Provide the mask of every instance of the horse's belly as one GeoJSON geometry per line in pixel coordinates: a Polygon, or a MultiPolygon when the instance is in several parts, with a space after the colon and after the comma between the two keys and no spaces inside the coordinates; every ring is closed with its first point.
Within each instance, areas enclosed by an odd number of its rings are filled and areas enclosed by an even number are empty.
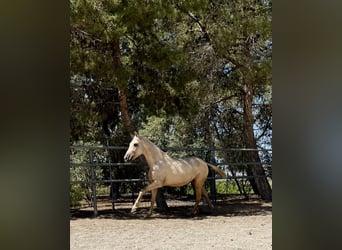
{"type": "Polygon", "coordinates": [[[187,184],[193,180],[193,178],[192,176],[186,177],[185,178],[181,176],[167,176],[165,180],[165,186],[176,187],[178,187],[183,186],[187,184]]]}

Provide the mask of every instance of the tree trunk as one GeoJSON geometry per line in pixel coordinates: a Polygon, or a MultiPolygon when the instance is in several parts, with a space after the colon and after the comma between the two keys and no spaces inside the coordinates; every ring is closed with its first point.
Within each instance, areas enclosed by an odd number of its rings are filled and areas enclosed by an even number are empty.
{"type": "MultiPolygon", "coordinates": [[[[130,134],[137,130],[137,128],[135,124],[131,118],[128,106],[127,95],[126,87],[123,87],[123,84],[121,83],[118,88],[119,92],[119,100],[122,122],[124,127],[124,131],[128,134],[130,134]]],[[[122,78],[122,67],[120,49],[119,45],[119,41],[118,39],[113,42],[113,63],[115,68],[114,70],[119,73],[118,74],[118,79],[121,75],[122,78]]],[[[156,201],[158,207],[161,208],[168,208],[167,204],[162,193],[160,189],[159,189],[157,194],[156,201]]]]}
{"type": "MultiPolygon", "coordinates": [[[[254,193],[259,195],[260,194],[259,191],[258,186],[257,186],[255,178],[250,179],[248,180],[254,192],[254,193]]],[[[246,172],[248,176],[254,176],[252,169],[249,164],[247,167],[247,168],[246,172]]],[[[247,156],[247,157],[245,158],[250,159],[250,156],[248,155],[247,156]]],[[[248,153],[247,151],[247,155],[248,153]]]]}
{"type": "Polygon", "coordinates": [[[113,41],[113,54],[112,52],[113,58],[114,72],[118,73],[117,74],[117,79],[119,83],[118,86],[119,86],[118,91],[119,89],[119,102],[121,114],[122,122],[123,123],[125,132],[130,133],[134,133],[132,132],[136,131],[136,127],[133,122],[129,113],[128,103],[127,100],[126,85],[121,82],[124,79],[120,79],[122,76],[122,70],[121,56],[119,43],[119,39],[117,39],[113,41]]]}
{"type": "MultiPolygon", "coordinates": [[[[257,149],[256,140],[255,140],[253,127],[254,123],[254,119],[252,106],[253,100],[253,86],[250,84],[246,84],[244,87],[243,103],[244,117],[244,126],[243,131],[245,144],[246,148],[257,149]]],[[[252,165],[251,171],[254,177],[255,182],[258,192],[263,200],[272,200],[272,191],[265,175],[265,171],[262,167],[261,162],[259,155],[257,151],[248,151],[248,160],[257,164],[252,165]]]]}
{"type": "Polygon", "coordinates": [[[137,129],[135,125],[130,116],[128,107],[127,98],[126,92],[125,89],[119,89],[119,99],[121,115],[122,120],[124,127],[124,131],[128,133],[129,134],[134,133],[132,132],[137,131],[137,129]]]}
{"type": "MultiPolygon", "coordinates": [[[[130,117],[127,100],[127,96],[126,89],[120,78],[122,74],[121,73],[122,69],[121,56],[119,44],[119,39],[115,39],[112,44],[112,55],[114,71],[116,73],[113,81],[117,81],[116,86],[118,86],[119,104],[120,109],[121,113],[121,120],[123,124],[124,131],[126,132],[128,137],[130,133],[133,133],[136,129],[133,122],[130,117]]],[[[120,186],[123,184],[117,183],[111,183],[110,197],[114,200],[120,196],[120,186]]],[[[113,167],[112,172],[112,179],[120,178],[119,174],[119,170],[117,167],[113,167]]],[[[110,155],[112,162],[120,162],[115,152],[111,151],[110,155]]]]}

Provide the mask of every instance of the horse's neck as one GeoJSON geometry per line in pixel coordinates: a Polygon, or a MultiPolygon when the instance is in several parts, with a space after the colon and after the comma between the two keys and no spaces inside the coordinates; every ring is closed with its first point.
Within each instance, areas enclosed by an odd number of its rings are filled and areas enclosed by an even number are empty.
{"type": "Polygon", "coordinates": [[[148,141],[147,144],[146,148],[145,146],[145,151],[146,151],[144,155],[147,163],[149,167],[151,167],[161,161],[166,160],[164,159],[169,157],[169,156],[159,148],[151,142],[148,141]]]}

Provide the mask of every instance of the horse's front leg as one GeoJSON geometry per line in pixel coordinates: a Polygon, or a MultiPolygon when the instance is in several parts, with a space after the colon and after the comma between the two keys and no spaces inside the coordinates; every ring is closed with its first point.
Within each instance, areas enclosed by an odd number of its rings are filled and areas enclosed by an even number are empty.
{"type": "Polygon", "coordinates": [[[142,189],[139,193],[138,197],[135,202],[131,210],[131,213],[135,213],[139,205],[141,199],[144,193],[142,189]]]}
{"type": "Polygon", "coordinates": [[[152,189],[151,192],[151,204],[149,212],[149,214],[147,215],[151,216],[153,211],[153,209],[156,199],[158,189],[152,189]]]}
{"type": "MultiPolygon", "coordinates": [[[[159,187],[162,187],[161,183],[157,181],[155,181],[153,182],[144,188],[140,191],[138,197],[133,206],[131,210],[131,213],[135,213],[140,203],[140,201],[143,195],[147,192],[152,190],[156,190],[156,192],[159,187]]],[[[152,206],[151,206],[150,210],[150,214],[153,208],[152,206]]],[[[153,199],[153,191],[152,193],[152,197],[153,199]]],[[[152,205],[152,200],[151,201],[151,205],[152,205]]],[[[155,198],[154,199],[155,201],[155,198]]],[[[154,202],[153,203],[154,205],[154,202]]]]}

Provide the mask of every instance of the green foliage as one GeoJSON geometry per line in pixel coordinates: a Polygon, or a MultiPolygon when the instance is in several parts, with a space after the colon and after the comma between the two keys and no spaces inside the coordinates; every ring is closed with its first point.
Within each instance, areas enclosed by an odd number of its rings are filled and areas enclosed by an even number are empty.
{"type": "MultiPolygon", "coordinates": [[[[250,0],[226,1],[198,1],[124,0],[71,0],[70,4],[71,42],[70,40],[71,100],[71,143],[79,141],[94,141],[104,144],[108,138],[112,144],[123,145],[128,143],[128,136],[125,132],[120,104],[119,89],[127,92],[128,109],[141,134],[145,135],[161,147],[183,146],[190,147],[246,147],[244,136],[244,97],[247,85],[253,93],[252,113],[254,118],[254,133],[258,147],[270,146],[272,135],[272,46],[271,23],[272,1],[254,1],[250,0]]],[[[240,162],[245,159],[240,155],[230,155],[221,152],[214,156],[229,162],[240,162]]],[[[126,169],[118,169],[117,176],[140,174],[126,169]]],[[[176,156],[183,156],[187,152],[177,152],[176,156]]],[[[264,155],[264,159],[271,159],[271,155],[264,155]]]]}
{"type": "MultiPolygon", "coordinates": [[[[216,180],[215,185],[216,183],[216,190],[217,194],[240,195],[244,195],[240,191],[236,183],[236,181],[232,180],[216,180]]],[[[247,195],[253,194],[253,191],[251,187],[249,182],[245,180],[238,180],[239,183],[243,190],[242,191],[244,190],[247,195]]],[[[194,192],[193,187],[189,184],[187,185],[186,185],[184,189],[185,191],[184,195],[190,196],[194,196],[194,192]]],[[[168,191],[168,192],[172,192],[176,194],[178,194],[182,191],[179,190],[182,188],[171,188],[173,189],[168,191]]],[[[209,189],[209,185],[206,187],[208,191],[209,189]]]]}
{"type": "MultiPolygon", "coordinates": [[[[241,193],[237,185],[236,181],[232,180],[226,181],[222,181],[218,180],[220,181],[216,181],[216,190],[218,194],[240,195],[243,195],[243,193],[241,193]]],[[[245,192],[247,195],[252,194],[253,194],[253,191],[250,184],[247,180],[243,180],[241,179],[237,181],[239,182],[239,184],[242,189],[242,192],[245,192]]]]}
{"type": "MultiPolygon", "coordinates": [[[[90,181],[92,178],[92,174],[94,174],[95,179],[100,180],[104,178],[103,168],[96,166],[94,167],[70,167],[70,181],[90,181]]],[[[92,192],[91,191],[91,183],[83,183],[81,184],[72,184],[70,190],[70,205],[73,207],[81,205],[79,201],[86,200],[91,203],[92,192]]],[[[85,149],[78,149],[71,152],[70,159],[71,163],[89,163],[90,161],[89,151],[85,149]]],[[[93,154],[93,162],[105,160],[103,154],[95,151],[93,154]]],[[[89,145],[92,143],[85,143],[79,142],[79,144],[89,145]]]]}
{"type": "Polygon", "coordinates": [[[78,207],[80,206],[80,202],[84,199],[85,194],[83,189],[82,189],[80,185],[71,185],[69,199],[70,207],[78,207]]]}

